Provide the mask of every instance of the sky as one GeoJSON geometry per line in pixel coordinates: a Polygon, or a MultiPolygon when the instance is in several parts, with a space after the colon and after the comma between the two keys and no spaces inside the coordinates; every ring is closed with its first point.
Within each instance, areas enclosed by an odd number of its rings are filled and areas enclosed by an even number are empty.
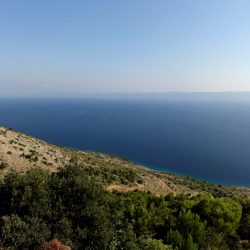
{"type": "Polygon", "coordinates": [[[27,0],[0,0],[0,96],[75,95],[90,93],[126,93],[167,92],[178,91],[185,92],[250,91],[250,0],[245,0],[142,0],[126,0],[122,1],[114,0],[45,0],[41,1],[27,0]]]}

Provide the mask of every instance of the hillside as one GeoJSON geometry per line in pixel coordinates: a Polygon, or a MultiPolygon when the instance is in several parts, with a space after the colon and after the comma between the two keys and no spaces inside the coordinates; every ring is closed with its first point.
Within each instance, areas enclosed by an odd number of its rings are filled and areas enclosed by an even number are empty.
{"type": "Polygon", "coordinates": [[[25,249],[30,250],[55,249],[80,250],[84,249],[131,250],[170,250],[177,249],[181,250],[240,249],[249,249],[250,225],[249,219],[250,211],[250,199],[244,198],[249,196],[249,189],[242,187],[229,187],[218,185],[214,185],[190,178],[154,171],[144,167],[133,164],[127,160],[100,153],[78,151],[51,145],[45,142],[5,128],[0,128],[0,198],[0,249],[25,249]]]}
{"type": "Polygon", "coordinates": [[[83,166],[89,174],[96,176],[108,191],[116,190],[119,191],[131,191],[137,189],[143,191],[149,191],[157,195],[165,195],[170,193],[177,194],[186,194],[193,196],[199,193],[210,193],[217,197],[225,196],[250,197],[250,189],[245,187],[233,187],[211,184],[201,181],[193,179],[189,177],[179,176],[167,173],[161,173],[132,163],[127,160],[101,153],[77,151],[49,144],[43,141],[0,126],[0,173],[2,179],[7,173],[15,171],[23,173],[30,169],[38,167],[52,171],[57,171],[57,169],[71,164],[75,164],[83,166]]]}

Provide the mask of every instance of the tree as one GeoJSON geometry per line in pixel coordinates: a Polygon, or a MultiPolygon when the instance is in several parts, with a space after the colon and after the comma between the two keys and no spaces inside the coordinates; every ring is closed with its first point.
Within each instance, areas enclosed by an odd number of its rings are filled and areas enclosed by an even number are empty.
{"type": "Polygon", "coordinates": [[[192,210],[198,214],[199,214],[202,219],[207,221],[209,227],[213,227],[213,230],[220,233],[222,232],[225,236],[234,236],[237,228],[238,228],[239,224],[242,214],[242,208],[239,202],[229,198],[212,198],[208,199],[204,199],[199,202],[192,210]]]}
{"type": "Polygon", "coordinates": [[[159,240],[150,238],[141,237],[143,238],[139,238],[139,249],[142,250],[172,250],[172,247],[167,245],[164,245],[162,241],[163,240],[159,240]]]}
{"type": "Polygon", "coordinates": [[[49,172],[41,169],[32,169],[25,174],[11,173],[4,178],[4,182],[0,186],[0,198],[1,202],[0,211],[0,215],[7,215],[11,213],[16,214],[21,217],[28,216],[34,216],[46,218],[51,210],[49,196],[50,196],[47,182],[49,177],[49,172]]]}
{"type": "Polygon", "coordinates": [[[2,217],[1,238],[1,245],[5,247],[9,247],[9,249],[23,250],[24,249],[36,249],[41,243],[46,241],[50,237],[50,232],[47,226],[44,222],[37,218],[33,217],[27,217],[23,220],[15,214],[10,216],[6,216],[2,217]]]}
{"type": "Polygon", "coordinates": [[[172,245],[184,250],[194,249],[198,249],[198,245],[199,247],[203,242],[205,238],[206,230],[206,223],[201,221],[199,215],[195,214],[193,214],[190,210],[186,211],[184,207],[180,212],[176,222],[176,224],[174,228],[175,230],[170,229],[170,230],[167,235],[167,240],[168,244],[172,244],[172,245]]]}
{"type": "Polygon", "coordinates": [[[83,249],[87,248],[96,249],[106,249],[112,240],[114,234],[109,217],[109,212],[106,203],[106,191],[91,178],[86,173],[83,167],[81,167],[74,165],[69,166],[61,169],[57,172],[52,174],[49,184],[51,195],[51,205],[53,208],[51,220],[55,226],[52,226],[52,234],[58,236],[69,237],[73,243],[73,249],[83,249]],[[66,218],[68,227],[67,232],[57,223],[63,219],[61,218],[66,218]]]}
{"type": "Polygon", "coordinates": [[[240,223],[239,230],[238,228],[238,233],[241,239],[245,240],[250,239],[250,201],[249,199],[245,199],[241,201],[242,207],[242,217],[240,223]]]}

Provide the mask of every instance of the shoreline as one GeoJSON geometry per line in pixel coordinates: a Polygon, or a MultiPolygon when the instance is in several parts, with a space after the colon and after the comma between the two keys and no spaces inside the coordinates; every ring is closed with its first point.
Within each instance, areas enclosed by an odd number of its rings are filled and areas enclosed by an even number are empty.
{"type": "Polygon", "coordinates": [[[204,179],[200,177],[177,172],[167,169],[162,169],[162,167],[159,167],[145,163],[138,161],[133,160],[121,155],[118,155],[106,152],[96,151],[84,149],[80,149],[71,147],[65,147],[67,148],[78,151],[83,152],[90,152],[100,154],[102,154],[117,158],[127,161],[130,163],[139,167],[140,166],[150,170],[150,171],[154,171],[159,173],[162,174],[167,174],[183,178],[193,179],[191,180],[195,181],[209,185],[220,186],[230,187],[235,188],[245,188],[250,189],[250,184],[248,185],[239,184],[233,183],[223,182],[205,179],[204,179]]]}
{"type": "MultiPolygon", "coordinates": [[[[231,187],[250,188],[250,183],[249,185],[245,185],[241,184],[231,183],[213,180],[204,179],[200,177],[195,176],[182,173],[169,170],[169,169],[164,170],[160,167],[155,166],[151,165],[147,165],[146,163],[135,161],[128,159],[128,161],[136,165],[144,167],[153,171],[156,171],[162,174],[168,174],[184,178],[194,179],[192,180],[197,181],[210,185],[213,185],[231,187]]],[[[119,157],[118,155],[117,157],[119,157]]]]}

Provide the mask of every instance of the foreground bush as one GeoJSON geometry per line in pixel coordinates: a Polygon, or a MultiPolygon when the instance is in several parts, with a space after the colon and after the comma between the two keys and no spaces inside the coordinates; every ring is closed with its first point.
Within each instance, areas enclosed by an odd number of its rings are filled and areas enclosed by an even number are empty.
{"type": "Polygon", "coordinates": [[[250,201],[245,199],[238,201],[234,199],[224,198],[214,198],[210,196],[199,196],[191,198],[183,195],[174,197],[172,194],[165,197],[157,197],[152,194],[136,191],[128,193],[108,193],[91,177],[87,173],[83,167],[71,165],[52,174],[40,169],[34,169],[24,174],[12,173],[6,176],[0,185],[0,247],[7,249],[49,249],[77,249],[104,249],[108,250],[123,249],[161,250],[170,249],[190,250],[201,249],[241,249],[240,242],[246,245],[249,235],[250,201]]]}

